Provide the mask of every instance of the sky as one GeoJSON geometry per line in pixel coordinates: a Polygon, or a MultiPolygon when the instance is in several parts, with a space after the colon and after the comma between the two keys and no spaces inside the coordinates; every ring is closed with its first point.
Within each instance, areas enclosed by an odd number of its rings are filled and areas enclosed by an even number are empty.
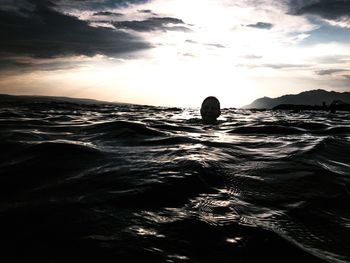
{"type": "Polygon", "coordinates": [[[74,0],[0,0],[0,94],[64,96],[160,106],[198,107],[206,96],[216,96],[220,101],[222,107],[242,107],[263,96],[276,97],[286,94],[296,94],[306,90],[319,89],[342,92],[350,90],[350,0],[74,0]]]}

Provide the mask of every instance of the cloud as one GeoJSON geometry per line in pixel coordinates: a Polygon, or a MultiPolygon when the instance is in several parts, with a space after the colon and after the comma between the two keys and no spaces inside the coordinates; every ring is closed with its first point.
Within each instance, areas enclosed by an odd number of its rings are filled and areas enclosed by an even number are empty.
{"type": "Polygon", "coordinates": [[[62,70],[73,69],[83,65],[82,61],[78,63],[76,61],[58,60],[43,60],[43,61],[36,59],[37,60],[29,59],[25,59],[17,57],[10,57],[6,58],[0,58],[0,74],[5,74],[7,77],[12,72],[16,72],[16,74],[21,73],[25,73],[35,71],[51,71],[62,70]]]}
{"type": "Polygon", "coordinates": [[[329,83],[329,86],[335,89],[339,88],[340,89],[343,91],[350,91],[350,75],[344,75],[342,76],[338,76],[334,78],[327,80],[328,79],[322,80],[326,83],[329,83]]]}
{"type": "Polygon", "coordinates": [[[188,39],[184,42],[188,43],[193,44],[203,45],[209,47],[222,48],[226,48],[226,46],[218,43],[203,43],[188,39]]]}
{"type": "Polygon", "coordinates": [[[282,64],[263,64],[260,66],[265,67],[276,69],[282,69],[299,68],[304,68],[309,66],[310,65],[300,64],[286,64],[280,63],[282,64]]]}
{"type": "Polygon", "coordinates": [[[304,45],[313,45],[323,43],[335,42],[342,43],[350,43],[350,28],[332,26],[332,25],[325,24],[317,29],[314,30],[309,32],[310,36],[302,41],[303,46],[304,45]]]}
{"type": "Polygon", "coordinates": [[[260,59],[264,57],[263,56],[253,55],[246,55],[241,57],[244,57],[242,58],[254,60],[256,59],[260,59]]]}
{"type": "Polygon", "coordinates": [[[124,16],[122,15],[124,14],[115,12],[103,11],[99,11],[101,12],[97,12],[92,15],[95,16],[124,16]]]}
{"type": "Polygon", "coordinates": [[[199,44],[199,42],[189,39],[188,39],[184,42],[188,43],[193,44],[199,44]]]}
{"type": "Polygon", "coordinates": [[[181,55],[185,57],[193,57],[191,58],[196,57],[196,55],[192,53],[186,52],[188,53],[179,53],[179,55],[181,55]]]}
{"type": "Polygon", "coordinates": [[[141,9],[143,10],[138,10],[138,12],[143,13],[152,13],[152,10],[148,9],[141,9]]]}
{"type": "Polygon", "coordinates": [[[216,43],[209,43],[205,44],[205,45],[217,48],[226,48],[224,45],[216,43]]]}
{"type": "MultiPolygon", "coordinates": [[[[337,19],[340,17],[346,16],[350,16],[350,1],[346,0],[319,0],[317,1],[305,0],[303,1],[298,1],[299,3],[299,9],[295,11],[298,14],[309,14],[318,15],[327,19],[333,19],[331,20],[337,19]]],[[[292,4],[296,2],[295,0],[290,2],[292,3],[292,4]]]]}
{"type": "Polygon", "coordinates": [[[185,24],[181,19],[169,17],[151,17],[151,18],[144,20],[139,21],[135,20],[131,21],[127,21],[113,22],[112,24],[118,29],[130,29],[136,31],[142,32],[146,32],[158,30],[165,31],[181,31],[188,32],[192,30],[182,25],[186,25],[185,24]]]}
{"type": "Polygon", "coordinates": [[[269,23],[262,22],[258,22],[254,24],[249,24],[244,26],[249,27],[251,27],[261,29],[266,29],[268,30],[272,28],[273,26],[273,24],[269,23]]]}
{"type": "Polygon", "coordinates": [[[0,10],[16,12],[20,13],[22,9],[23,10],[28,10],[33,9],[33,4],[30,2],[32,1],[22,0],[3,0],[1,1],[0,10]]]}
{"type": "Polygon", "coordinates": [[[64,56],[79,55],[93,56],[99,54],[117,57],[132,52],[149,48],[152,46],[143,40],[129,33],[118,31],[112,29],[99,27],[92,27],[85,21],[79,20],[78,18],[61,13],[56,10],[56,5],[48,1],[31,0],[30,2],[33,6],[32,10],[21,10],[21,15],[17,12],[5,10],[0,10],[0,34],[4,37],[0,43],[0,49],[2,53],[17,54],[25,55],[34,57],[45,58],[64,56]]]}
{"type": "Polygon", "coordinates": [[[137,11],[140,13],[149,14],[150,14],[154,16],[156,16],[158,15],[151,10],[149,9],[142,9],[137,11]]]}
{"type": "MultiPolygon", "coordinates": [[[[60,0],[56,1],[60,7],[66,9],[87,10],[91,11],[93,10],[104,11],[116,8],[120,8],[127,7],[131,5],[137,5],[144,4],[148,2],[150,2],[150,0],[79,0],[75,1],[67,0],[60,0]]],[[[46,1],[44,0],[31,0],[34,1],[46,1]]],[[[11,1],[15,1],[17,0],[13,0],[11,1]]]]}
{"type": "Polygon", "coordinates": [[[332,25],[341,27],[350,28],[350,0],[290,0],[290,6],[293,11],[291,12],[297,15],[306,15],[304,14],[314,15],[318,16],[323,19],[327,22],[332,25]]]}
{"type": "Polygon", "coordinates": [[[314,58],[313,61],[318,62],[316,63],[329,64],[341,64],[346,63],[350,61],[350,56],[346,55],[334,55],[330,56],[323,56],[314,58]]]}
{"type": "Polygon", "coordinates": [[[291,64],[275,63],[277,64],[269,63],[264,63],[256,64],[250,63],[246,63],[244,64],[240,64],[236,65],[239,67],[256,68],[263,68],[282,69],[296,69],[305,68],[309,67],[309,65],[303,64],[291,64]]]}
{"type": "Polygon", "coordinates": [[[348,70],[342,69],[325,69],[327,70],[322,70],[316,71],[314,72],[318,75],[324,76],[322,75],[331,75],[335,73],[347,71],[348,70]]]}

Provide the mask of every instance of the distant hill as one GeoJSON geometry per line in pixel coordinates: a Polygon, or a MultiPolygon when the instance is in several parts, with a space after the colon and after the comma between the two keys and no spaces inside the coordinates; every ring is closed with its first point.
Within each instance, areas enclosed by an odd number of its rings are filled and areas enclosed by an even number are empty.
{"type": "Polygon", "coordinates": [[[111,102],[101,101],[97,100],[81,98],[62,97],[48,96],[24,95],[14,95],[0,94],[0,103],[22,102],[23,103],[40,103],[61,102],[65,102],[79,104],[86,104],[90,105],[95,104],[121,104],[123,103],[111,102]]]}
{"type": "Polygon", "coordinates": [[[347,103],[350,103],[350,92],[341,92],[343,93],[337,92],[331,91],[331,92],[320,89],[316,90],[306,91],[301,93],[293,95],[285,95],[280,97],[274,98],[265,97],[257,99],[250,104],[241,108],[250,109],[271,109],[281,104],[306,105],[322,105],[323,101],[328,105],[332,103],[335,100],[340,100],[347,103]]]}

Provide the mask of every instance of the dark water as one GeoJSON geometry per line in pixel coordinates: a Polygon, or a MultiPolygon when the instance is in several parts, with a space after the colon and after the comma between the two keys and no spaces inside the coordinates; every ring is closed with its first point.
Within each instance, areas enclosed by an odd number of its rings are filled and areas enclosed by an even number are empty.
{"type": "Polygon", "coordinates": [[[197,110],[123,105],[81,105],[66,103],[11,103],[0,106],[0,228],[2,243],[1,256],[15,262],[85,262],[261,262],[350,262],[350,113],[307,112],[297,113],[224,109],[218,125],[202,125],[197,110]]]}

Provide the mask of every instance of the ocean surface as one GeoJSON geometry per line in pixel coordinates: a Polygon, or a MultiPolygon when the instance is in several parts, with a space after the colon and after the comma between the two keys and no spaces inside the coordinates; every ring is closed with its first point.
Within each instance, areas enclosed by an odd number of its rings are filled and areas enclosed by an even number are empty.
{"type": "Polygon", "coordinates": [[[197,109],[189,109],[128,105],[80,105],[75,103],[23,102],[0,103],[0,225],[2,262],[277,262],[350,262],[350,114],[346,112],[331,113],[323,112],[256,111],[233,109],[223,109],[217,125],[203,125],[197,109]]]}

